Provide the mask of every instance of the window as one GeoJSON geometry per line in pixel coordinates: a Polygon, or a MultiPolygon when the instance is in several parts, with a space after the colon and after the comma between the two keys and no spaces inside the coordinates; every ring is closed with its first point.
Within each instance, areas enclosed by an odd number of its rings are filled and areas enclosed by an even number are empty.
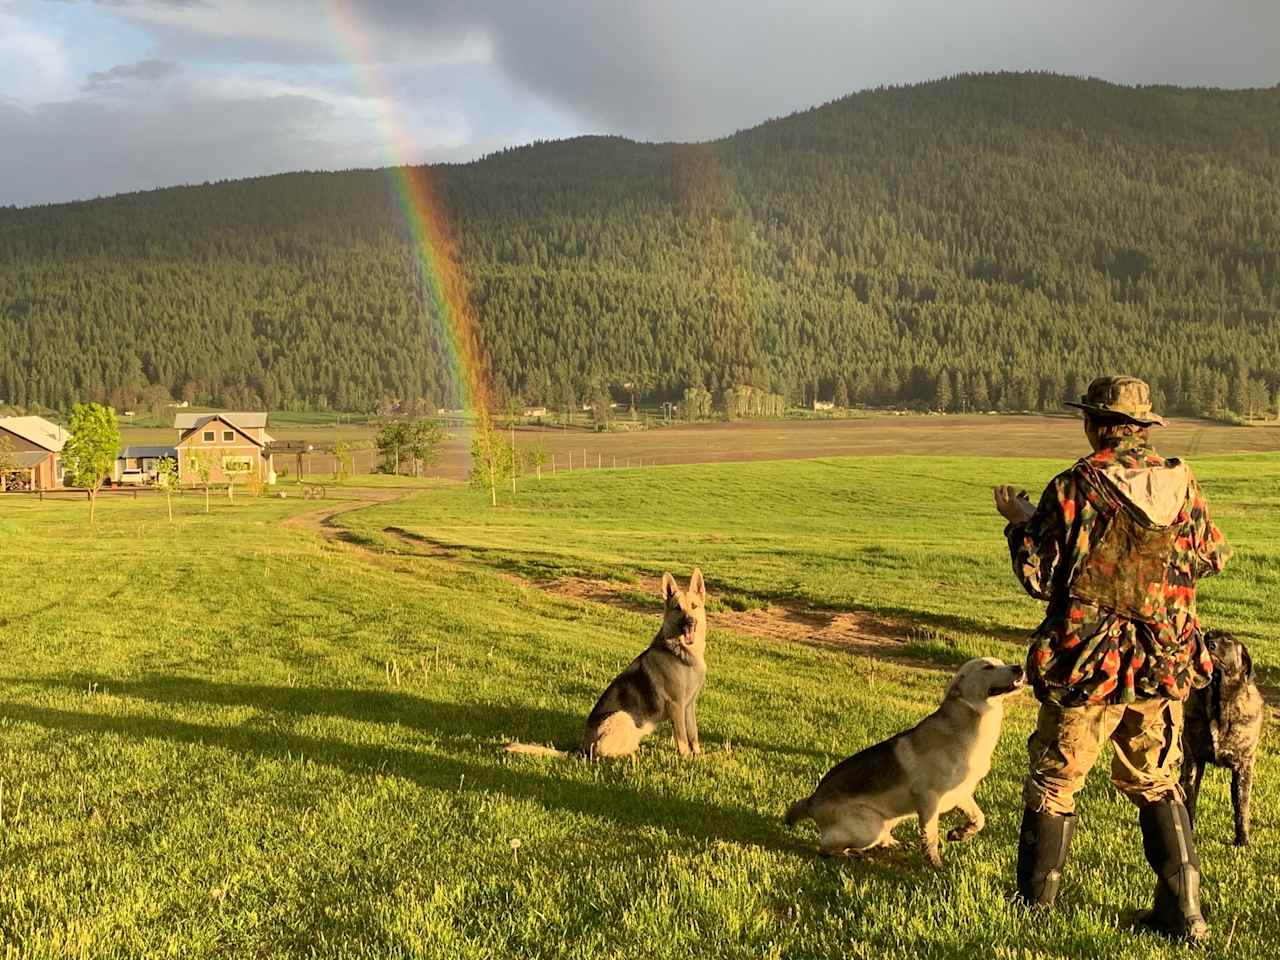
{"type": "Polygon", "coordinates": [[[210,443],[214,442],[215,438],[215,431],[203,431],[203,441],[206,443],[210,443]]]}
{"type": "Polygon", "coordinates": [[[224,430],[222,434],[222,438],[223,442],[234,442],[234,432],[231,430],[224,430]]]}
{"type": "Polygon", "coordinates": [[[222,457],[222,469],[225,474],[235,474],[248,473],[253,470],[253,457],[232,456],[222,457]]]}

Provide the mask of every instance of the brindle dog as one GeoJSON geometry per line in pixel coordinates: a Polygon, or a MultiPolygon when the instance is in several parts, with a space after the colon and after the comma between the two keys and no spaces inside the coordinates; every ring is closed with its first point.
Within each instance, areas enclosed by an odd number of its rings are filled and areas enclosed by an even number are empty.
{"type": "Polygon", "coordinates": [[[1245,645],[1228,632],[1210,631],[1204,636],[1214,665],[1214,674],[1210,685],[1193,692],[1186,704],[1182,743],[1184,755],[1181,784],[1186,795],[1186,807],[1194,823],[1198,795],[1206,764],[1228,767],[1232,773],[1231,791],[1235,821],[1235,846],[1248,846],[1251,822],[1250,805],[1253,770],[1264,719],[1264,702],[1254,680],[1251,656],[1245,645]]]}

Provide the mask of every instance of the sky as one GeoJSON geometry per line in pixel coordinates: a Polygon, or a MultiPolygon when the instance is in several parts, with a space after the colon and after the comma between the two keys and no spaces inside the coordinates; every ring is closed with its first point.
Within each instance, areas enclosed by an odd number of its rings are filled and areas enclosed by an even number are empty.
{"type": "Polygon", "coordinates": [[[291,171],[466,161],[507,146],[590,133],[614,133],[644,140],[707,140],[868,87],[923,81],[965,71],[1044,69],[1120,82],[1266,88],[1280,83],[1280,0],[784,0],[0,0],[0,206],[57,202],[158,187],[291,171]]]}

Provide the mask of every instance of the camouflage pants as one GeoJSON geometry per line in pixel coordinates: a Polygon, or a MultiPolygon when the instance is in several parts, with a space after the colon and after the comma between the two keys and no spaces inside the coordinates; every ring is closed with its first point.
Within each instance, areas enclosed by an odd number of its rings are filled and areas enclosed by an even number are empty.
{"type": "Polygon", "coordinates": [[[1183,702],[1154,698],[1130,704],[1071,707],[1061,707],[1051,703],[1041,703],[1036,729],[1028,740],[1030,767],[1024,786],[1024,803],[1029,809],[1063,815],[1074,813],[1075,798],[1108,738],[1115,749],[1110,776],[1117,789],[1139,806],[1156,801],[1170,794],[1182,798],[1178,780],[1183,720],[1183,702]]]}

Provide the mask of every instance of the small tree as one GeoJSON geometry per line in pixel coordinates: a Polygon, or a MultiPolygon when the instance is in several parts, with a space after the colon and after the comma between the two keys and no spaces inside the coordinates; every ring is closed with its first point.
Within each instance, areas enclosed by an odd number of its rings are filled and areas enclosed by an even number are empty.
{"type": "Polygon", "coordinates": [[[538,443],[526,448],[523,452],[522,458],[526,468],[534,471],[538,479],[541,479],[541,468],[550,461],[550,456],[545,444],[538,443]]]}
{"type": "Polygon", "coordinates": [[[96,403],[74,405],[69,427],[70,436],[61,453],[65,475],[70,477],[72,485],[86,488],[89,492],[91,525],[95,519],[96,496],[114,465],[120,445],[120,434],[113,409],[96,403]]]}
{"type": "Polygon", "coordinates": [[[203,487],[206,495],[206,514],[210,513],[210,486],[213,464],[212,458],[193,449],[188,456],[188,469],[197,479],[203,487]]]}
{"type": "Polygon", "coordinates": [[[517,468],[513,449],[509,443],[487,418],[483,416],[477,420],[475,435],[471,447],[472,466],[470,481],[473,486],[488,492],[493,506],[497,506],[496,491],[502,484],[515,475],[517,468]]]}
{"type": "Polygon", "coordinates": [[[234,489],[242,483],[246,484],[256,475],[255,466],[251,459],[246,465],[243,457],[228,458],[226,451],[219,449],[214,455],[217,463],[221,464],[222,473],[227,482],[228,501],[234,505],[234,489]]]}
{"type": "Polygon", "coordinates": [[[345,481],[351,476],[353,469],[353,455],[350,445],[344,441],[339,441],[334,446],[333,450],[335,462],[334,480],[345,481]]]}
{"type": "Polygon", "coordinates": [[[156,471],[156,483],[164,493],[167,505],[169,522],[173,521],[172,500],[173,494],[178,484],[178,463],[173,457],[163,457],[157,462],[156,471]]]}
{"type": "Polygon", "coordinates": [[[440,458],[440,448],[445,438],[444,431],[437,421],[424,419],[407,426],[406,435],[406,449],[413,462],[413,474],[420,477],[422,470],[437,463],[440,458]]]}
{"type": "Polygon", "coordinates": [[[384,459],[384,465],[389,462],[392,466],[391,473],[398,475],[400,471],[401,456],[409,445],[409,424],[403,421],[393,420],[384,423],[375,438],[375,446],[384,459]]]}
{"type": "Polygon", "coordinates": [[[6,490],[9,480],[9,474],[17,469],[17,464],[13,456],[13,445],[7,437],[0,436],[0,492],[6,490]]]}

